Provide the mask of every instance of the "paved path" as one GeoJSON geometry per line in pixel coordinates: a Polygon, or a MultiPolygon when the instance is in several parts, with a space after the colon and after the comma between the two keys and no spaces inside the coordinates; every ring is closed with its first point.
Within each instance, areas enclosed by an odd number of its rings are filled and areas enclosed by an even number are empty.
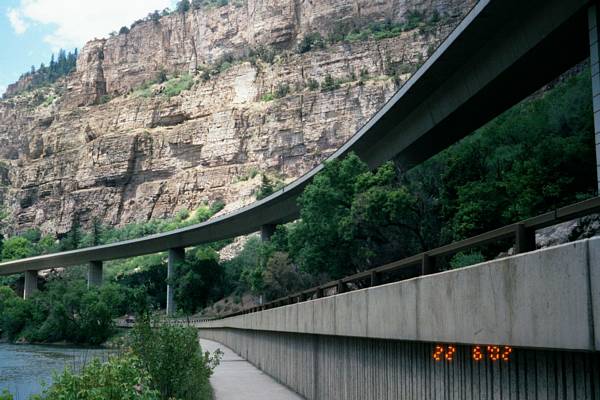
{"type": "Polygon", "coordinates": [[[224,352],[221,362],[210,379],[211,384],[214,390],[215,400],[303,400],[303,398],[284,386],[275,381],[274,379],[264,373],[236,354],[229,348],[221,344],[210,340],[200,339],[200,343],[203,351],[208,351],[212,352],[219,348],[224,352]]]}

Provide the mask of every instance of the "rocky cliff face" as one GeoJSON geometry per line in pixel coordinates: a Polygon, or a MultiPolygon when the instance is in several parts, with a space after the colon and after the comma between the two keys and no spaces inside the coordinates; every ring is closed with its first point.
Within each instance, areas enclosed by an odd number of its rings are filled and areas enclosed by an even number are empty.
{"type": "Polygon", "coordinates": [[[261,171],[288,181],[304,173],[341,145],[382,105],[474,3],[469,0],[381,0],[377,1],[337,0],[249,0],[243,3],[173,15],[137,24],[129,33],[89,42],[79,54],[76,72],[49,88],[31,90],[0,101],[0,198],[10,215],[6,230],[15,232],[31,227],[61,234],[69,230],[75,214],[85,226],[96,216],[111,226],[170,215],[182,208],[192,209],[205,202],[222,199],[230,210],[253,200],[252,191],[260,181],[251,171],[261,171]],[[318,31],[325,38],[351,26],[360,27],[371,21],[403,22],[415,10],[423,12],[421,26],[386,39],[363,38],[352,42],[334,42],[302,53],[295,51],[300,40],[318,31]],[[166,94],[169,83],[148,85],[161,70],[170,75],[191,73],[191,87],[174,96],[166,94]],[[268,49],[271,55],[267,60],[248,58],[252,49],[268,49]],[[326,90],[316,87],[331,78],[326,90]],[[220,67],[212,76],[201,72],[220,67]]]}

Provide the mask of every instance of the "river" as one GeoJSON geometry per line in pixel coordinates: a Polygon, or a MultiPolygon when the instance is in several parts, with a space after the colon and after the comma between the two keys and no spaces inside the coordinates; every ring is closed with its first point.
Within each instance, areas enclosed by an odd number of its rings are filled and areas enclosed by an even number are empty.
{"type": "Polygon", "coordinates": [[[51,383],[54,372],[61,372],[67,367],[77,370],[95,357],[105,360],[109,354],[110,350],[100,349],[78,348],[59,346],[33,345],[17,345],[0,343],[0,394],[3,389],[7,389],[15,396],[15,400],[27,400],[30,395],[42,392],[42,382],[51,383]]]}

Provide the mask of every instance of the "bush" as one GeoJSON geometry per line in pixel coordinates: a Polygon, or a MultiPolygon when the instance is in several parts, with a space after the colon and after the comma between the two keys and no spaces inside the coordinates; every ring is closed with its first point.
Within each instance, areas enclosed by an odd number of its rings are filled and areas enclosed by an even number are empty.
{"type": "Polygon", "coordinates": [[[315,90],[319,88],[319,82],[316,80],[312,78],[310,78],[308,79],[308,83],[307,85],[310,90],[315,90]]]}
{"type": "Polygon", "coordinates": [[[3,389],[1,393],[0,391],[0,400],[13,400],[13,397],[7,389],[3,389]]]}
{"type": "Polygon", "coordinates": [[[282,83],[277,86],[277,87],[274,94],[275,98],[282,98],[286,96],[290,91],[290,88],[288,84],[286,83],[282,83]]]}
{"type": "Polygon", "coordinates": [[[130,30],[128,27],[124,26],[122,26],[119,31],[119,34],[127,34],[131,31],[130,30]]]}
{"type": "Polygon", "coordinates": [[[465,253],[464,252],[460,252],[453,256],[449,263],[451,268],[459,268],[476,264],[486,261],[482,254],[478,251],[474,251],[465,253]]]}
{"type": "Polygon", "coordinates": [[[25,237],[15,236],[10,238],[3,242],[2,251],[2,260],[12,260],[24,258],[34,255],[33,243],[25,237]]]}
{"type": "Polygon", "coordinates": [[[178,96],[182,91],[190,90],[194,83],[192,74],[185,74],[178,78],[174,78],[166,82],[164,90],[164,94],[168,97],[178,96]]]}
{"type": "Polygon", "coordinates": [[[271,101],[275,99],[275,97],[273,93],[265,93],[261,98],[261,99],[263,102],[267,102],[271,101]]]}
{"type": "Polygon", "coordinates": [[[148,319],[142,318],[136,325],[131,333],[131,348],[133,355],[138,358],[143,369],[148,372],[152,388],[158,391],[162,399],[203,400],[211,399],[211,388],[208,380],[214,368],[218,365],[220,358],[219,352],[211,355],[207,352],[202,354],[195,329],[161,325],[157,328],[153,329],[148,319]]]}
{"type": "Polygon", "coordinates": [[[275,252],[270,256],[266,266],[264,277],[264,293],[268,299],[275,299],[302,290],[308,286],[308,277],[301,273],[296,266],[291,263],[288,254],[281,252],[275,252]]]}
{"type": "Polygon", "coordinates": [[[282,181],[276,180],[274,183],[266,174],[262,174],[261,186],[257,189],[255,193],[256,197],[256,200],[260,200],[265,198],[277,191],[281,189],[284,185],[282,181]]]}
{"type": "Polygon", "coordinates": [[[163,83],[167,81],[168,79],[168,77],[166,72],[164,69],[160,69],[157,73],[154,81],[157,83],[163,83]]]}
{"type": "Polygon", "coordinates": [[[47,283],[46,289],[38,292],[32,297],[26,300],[20,298],[4,289],[0,293],[0,329],[7,334],[8,340],[15,340],[21,338],[31,342],[54,342],[64,340],[74,343],[97,345],[107,340],[113,334],[113,318],[129,311],[130,292],[127,288],[117,287],[113,284],[106,284],[99,288],[88,289],[85,281],[70,281],[58,279],[47,283]]]}
{"type": "Polygon", "coordinates": [[[62,400],[66,399],[89,400],[107,400],[111,399],[138,400],[161,400],[160,392],[152,388],[151,376],[143,367],[139,358],[130,354],[120,357],[114,357],[105,363],[101,363],[97,358],[83,368],[80,374],[76,374],[67,369],[61,374],[54,377],[54,383],[39,396],[34,396],[31,400],[62,400]]]}
{"type": "Polygon", "coordinates": [[[298,45],[297,52],[301,54],[309,51],[316,48],[324,48],[324,41],[320,33],[314,32],[304,36],[298,45]]]}
{"type": "Polygon", "coordinates": [[[336,80],[329,74],[327,74],[323,82],[321,84],[321,89],[323,92],[337,90],[340,86],[340,82],[336,80]]]}

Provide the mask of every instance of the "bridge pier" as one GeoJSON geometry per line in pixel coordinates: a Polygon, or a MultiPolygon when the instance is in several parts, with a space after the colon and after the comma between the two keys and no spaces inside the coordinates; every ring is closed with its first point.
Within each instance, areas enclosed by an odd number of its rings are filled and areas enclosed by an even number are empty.
{"type": "Polygon", "coordinates": [[[590,47],[590,64],[592,84],[594,122],[597,174],[597,189],[600,194],[600,28],[600,3],[597,2],[588,9],[588,20],[590,47]]]}
{"type": "Polygon", "coordinates": [[[103,265],[102,261],[90,261],[88,268],[88,288],[101,286],[103,278],[103,265]]]}
{"type": "Polygon", "coordinates": [[[24,281],[23,298],[26,299],[30,297],[37,289],[37,284],[38,272],[34,270],[26,270],[24,276],[24,281]]]}
{"type": "Polygon", "coordinates": [[[175,265],[179,263],[184,262],[185,258],[185,248],[173,248],[169,249],[168,258],[167,283],[167,295],[166,314],[168,317],[173,316],[176,309],[174,298],[174,285],[175,265]]]}
{"type": "Polygon", "coordinates": [[[262,226],[261,227],[261,238],[262,242],[269,241],[275,232],[277,224],[267,224],[262,226]]]}

